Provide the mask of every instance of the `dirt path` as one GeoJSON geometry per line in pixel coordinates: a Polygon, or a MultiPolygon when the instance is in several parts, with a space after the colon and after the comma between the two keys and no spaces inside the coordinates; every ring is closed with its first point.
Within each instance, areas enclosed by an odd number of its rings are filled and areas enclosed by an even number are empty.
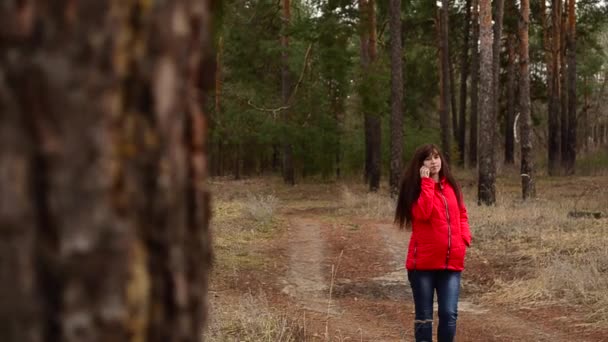
{"type": "Polygon", "coordinates": [[[322,272],[322,267],[326,257],[325,246],[325,241],[321,236],[320,227],[320,223],[313,219],[294,217],[291,221],[289,235],[289,268],[287,277],[284,281],[285,285],[282,292],[296,298],[299,305],[306,309],[318,312],[328,312],[327,296],[328,284],[322,272]]]}
{"type": "MultiPolygon", "coordinates": [[[[318,331],[311,334],[314,340],[349,341],[412,341],[413,303],[403,263],[410,234],[395,229],[391,224],[368,221],[357,221],[337,223],[324,222],[322,215],[314,215],[320,208],[313,208],[309,211],[289,214],[288,249],[288,268],[281,286],[283,293],[288,295],[302,309],[307,311],[311,320],[311,329],[318,331]],[[331,265],[340,266],[332,284],[331,265]]],[[[499,308],[476,305],[463,295],[459,303],[458,341],[589,341],[569,332],[567,328],[558,330],[542,322],[526,319],[499,308]]]]}

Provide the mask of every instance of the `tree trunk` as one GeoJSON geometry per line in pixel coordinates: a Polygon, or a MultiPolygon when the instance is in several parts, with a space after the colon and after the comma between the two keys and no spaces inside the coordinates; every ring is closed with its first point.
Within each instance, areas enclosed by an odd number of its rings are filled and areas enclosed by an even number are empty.
{"type": "MultiPolygon", "coordinates": [[[[452,135],[451,140],[457,143],[458,135],[458,112],[457,99],[455,87],[454,63],[451,56],[450,50],[448,48],[448,52],[449,80],[450,80],[449,84],[451,107],[450,105],[451,111],[450,115],[452,119],[452,135]]],[[[458,152],[455,156],[451,156],[457,158],[458,152]]]]}
{"type": "MultiPolygon", "coordinates": [[[[368,22],[369,18],[368,7],[368,0],[359,0],[358,5],[359,5],[360,25],[359,31],[360,33],[360,62],[363,73],[367,72],[370,66],[369,45],[369,29],[368,22]]],[[[364,173],[364,181],[367,185],[370,179],[371,161],[370,134],[370,124],[364,107],[364,144],[365,150],[364,173]]],[[[360,94],[362,98],[366,94],[360,94]]]]}
{"type": "Polygon", "coordinates": [[[463,49],[461,59],[460,99],[458,132],[457,142],[458,140],[459,161],[460,165],[464,166],[465,159],[466,123],[467,87],[467,80],[469,72],[469,63],[468,52],[470,48],[470,42],[469,37],[471,33],[470,31],[471,11],[471,0],[466,0],[465,18],[465,22],[463,30],[463,49]]]}
{"type": "MultiPolygon", "coordinates": [[[[494,118],[498,118],[500,111],[500,99],[501,95],[500,78],[500,56],[502,36],[504,11],[504,0],[494,0],[495,7],[495,15],[493,29],[492,74],[492,82],[493,86],[492,91],[494,118]]],[[[493,127],[495,134],[497,134],[497,129],[493,127]]]]}
{"type": "Polygon", "coordinates": [[[577,133],[577,117],[576,76],[576,31],[575,0],[567,0],[568,6],[567,54],[567,76],[568,106],[567,110],[568,114],[568,131],[567,154],[567,159],[565,165],[565,171],[568,176],[574,174],[576,157],[577,133]]]}
{"type": "MultiPolygon", "coordinates": [[[[214,111],[212,121],[213,126],[211,130],[218,127],[221,123],[221,108],[222,86],[222,82],[223,72],[222,67],[223,59],[223,38],[221,35],[218,40],[216,56],[215,83],[214,111]]],[[[210,165],[211,175],[216,176],[221,176],[222,152],[221,144],[223,139],[220,136],[217,140],[211,150],[210,157],[210,165]]]]}
{"type": "Polygon", "coordinates": [[[516,95],[517,79],[516,75],[517,69],[516,64],[516,36],[513,34],[509,34],[507,42],[508,59],[507,84],[507,104],[505,122],[505,164],[514,164],[514,119],[516,111],[516,95]]]}
{"type": "Polygon", "coordinates": [[[124,2],[63,2],[52,7],[34,5],[42,2],[10,2],[0,10],[2,49],[10,48],[14,58],[0,58],[0,102],[3,108],[0,117],[0,172],[1,271],[0,280],[0,340],[8,342],[51,341],[199,341],[206,317],[207,278],[211,260],[209,196],[205,184],[207,172],[207,116],[202,110],[200,94],[209,94],[214,82],[214,54],[211,50],[211,1],[183,1],[178,3],[156,1],[145,6],[124,2]],[[165,29],[171,20],[173,30],[165,29]]]}
{"type": "MultiPolygon", "coordinates": [[[[282,10],[283,32],[281,39],[282,52],[281,57],[282,61],[281,70],[281,90],[283,105],[288,107],[291,90],[291,75],[289,69],[289,55],[288,51],[289,45],[289,39],[287,32],[290,26],[291,19],[290,8],[290,0],[282,0],[282,10]]],[[[291,185],[295,185],[295,174],[293,162],[293,150],[291,142],[290,135],[285,131],[283,146],[283,177],[285,184],[291,185]]],[[[290,121],[289,109],[283,110],[283,119],[287,128],[290,121]]]]}
{"type": "Polygon", "coordinates": [[[590,89],[589,84],[589,80],[588,76],[584,76],[584,86],[585,90],[583,93],[582,125],[582,146],[585,154],[589,151],[590,134],[589,123],[589,115],[588,111],[590,107],[589,97],[589,93],[588,89],[590,89]]]}
{"type": "Polygon", "coordinates": [[[451,160],[451,147],[452,133],[450,119],[451,108],[450,83],[450,75],[448,41],[448,0],[442,0],[442,6],[438,11],[437,20],[438,46],[440,61],[440,101],[439,110],[441,133],[441,145],[444,155],[448,162],[451,160]]]}
{"type": "Polygon", "coordinates": [[[532,127],[530,111],[530,86],[529,63],[529,27],[530,7],[529,0],[520,0],[521,11],[519,25],[519,35],[520,47],[519,51],[520,59],[520,101],[521,131],[521,168],[522,196],[524,200],[535,196],[535,190],[533,170],[532,139],[531,131],[532,127]]]}
{"type": "Polygon", "coordinates": [[[479,167],[478,190],[478,203],[488,205],[495,204],[495,168],[494,145],[495,115],[493,99],[492,40],[492,12],[490,0],[480,0],[480,7],[480,87],[479,106],[480,120],[479,153],[480,151],[479,167]]]}
{"type": "MultiPolygon", "coordinates": [[[[370,150],[370,169],[369,190],[373,192],[378,191],[380,184],[381,154],[381,124],[380,113],[371,113],[367,112],[369,126],[370,142],[369,140],[370,150]]],[[[368,7],[369,19],[368,23],[369,33],[369,42],[368,46],[369,50],[370,68],[376,63],[377,57],[377,42],[376,19],[375,0],[368,0],[368,7]]]]}
{"type": "Polygon", "coordinates": [[[560,0],[553,0],[551,12],[552,14],[552,24],[551,35],[547,26],[545,16],[545,2],[541,2],[541,7],[543,15],[540,20],[543,26],[544,40],[543,44],[545,48],[547,71],[547,88],[548,110],[548,175],[553,176],[558,175],[560,170],[561,151],[560,136],[561,138],[560,129],[559,82],[559,9],[560,0]]]}
{"type": "Polygon", "coordinates": [[[480,71],[479,54],[479,43],[478,45],[480,31],[479,18],[479,0],[472,0],[472,14],[471,18],[472,28],[471,64],[471,81],[470,104],[471,108],[470,125],[469,153],[468,155],[469,167],[473,168],[477,166],[478,142],[478,121],[479,99],[479,75],[480,71]]]}
{"type": "Polygon", "coordinates": [[[560,18],[559,22],[560,40],[560,75],[559,73],[560,81],[560,95],[559,100],[561,123],[561,155],[562,169],[564,173],[567,173],[568,151],[569,136],[568,119],[568,99],[567,66],[566,57],[567,53],[566,34],[566,11],[563,10],[561,2],[560,5],[560,13],[559,11],[560,18]]]}
{"type": "Polygon", "coordinates": [[[403,87],[402,64],[401,27],[401,0],[390,0],[390,13],[391,63],[391,136],[390,143],[391,153],[389,186],[392,198],[396,196],[399,190],[400,175],[402,171],[403,137],[403,87]]]}

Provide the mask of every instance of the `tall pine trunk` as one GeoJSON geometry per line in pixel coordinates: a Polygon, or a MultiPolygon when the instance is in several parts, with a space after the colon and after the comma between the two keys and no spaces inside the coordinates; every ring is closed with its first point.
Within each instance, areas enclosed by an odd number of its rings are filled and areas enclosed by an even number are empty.
{"type": "Polygon", "coordinates": [[[479,51],[479,34],[480,30],[479,19],[479,0],[472,0],[472,14],[471,18],[472,28],[471,65],[471,84],[470,99],[471,113],[470,117],[469,148],[468,159],[470,168],[477,167],[478,141],[478,130],[479,92],[479,76],[480,72],[479,51]]]}
{"type": "Polygon", "coordinates": [[[577,114],[576,79],[576,23],[575,0],[567,0],[568,6],[568,18],[567,41],[567,80],[568,104],[567,108],[568,116],[568,138],[566,150],[567,150],[567,159],[565,163],[565,171],[568,176],[574,174],[575,168],[577,140],[577,114]]]}
{"type": "Polygon", "coordinates": [[[391,196],[395,197],[398,194],[403,155],[403,92],[402,59],[401,28],[401,0],[390,0],[390,21],[391,65],[391,133],[390,146],[391,150],[390,165],[390,176],[389,183],[391,196]]]}
{"type": "Polygon", "coordinates": [[[176,2],[153,2],[144,7],[135,2],[63,2],[48,6],[32,7],[42,2],[8,2],[0,13],[4,36],[14,58],[0,59],[0,100],[3,109],[0,118],[0,189],[0,205],[2,274],[0,280],[0,340],[5,342],[54,341],[199,341],[206,317],[205,308],[208,272],[211,261],[211,246],[208,226],[210,211],[206,181],[208,116],[202,102],[214,86],[214,54],[211,50],[211,1],[186,1],[176,2]]]}
{"type": "Polygon", "coordinates": [[[520,47],[519,51],[520,59],[520,98],[521,132],[521,172],[522,196],[524,200],[535,195],[535,190],[533,170],[532,139],[531,131],[532,127],[530,111],[530,86],[529,63],[529,27],[530,7],[529,0],[520,0],[521,11],[519,25],[519,35],[520,47]]]}
{"type": "MultiPolygon", "coordinates": [[[[495,8],[495,15],[493,29],[492,74],[492,82],[493,86],[492,90],[494,118],[498,118],[500,111],[500,97],[502,87],[500,87],[500,57],[503,27],[504,7],[504,0],[494,0],[495,8]]],[[[493,132],[498,133],[498,131],[495,127],[493,132]]]]}
{"type": "MultiPolygon", "coordinates": [[[[380,177],[381,155],[381,126],[380,113],[373,113],[371,108],[366,108],[364,100],[363,113],[364,111],[365,138],[365,180],[369,187],[370,192],[379,190],[380,177]]],[[[361,63],[366,82],[371,80],[370,73],[374,72],[377,57],[375,0],[359,0],[359,6],[361,31],[360,35],[361,43],[361,63]]],[[[362,99],[370,94],[361,94],[362,99]]]]}
{"type": "Polygon", "coordinates": [[[507,70],[507,104],[505,120],[505,151],[504,160],[505,164],[514,164],[514,119],[516,111],[517,76],[516,74],[518,69],[516,65],[516,38],[515,34],[509,33],[507,40],[508,63],[507,70]]]}
{"type": "Polygon", "coordinates": [[[558,175],[560,171],[561,149],[560,136],[561,138],[560,126],[559,85],[559,10],[558,3],[562,0],[553,0],[551,9],[552,27],[549,31],[546,18],[545,1],[541,2],[541,23],[543,27],[543,45],[545,49],[547,69],[547,88],[548,110],[548,175],[553,176],[558,175]]]}
{"type": "Polygon", "coordinates": [[[450,83],[450,65],[448,43],[448,10],[449,0],[442,0],[442,6],[438,10],[437,23],[438,46],[440,62],[440,101],[439,110],[441,133],[441,147],[447,160],[450,161],[451,157],[451,146],[452,134],[450,118],[451,108],[450,83]]]}
{"type": "MultiPolygon", "coordinates": [[[[215,84],[214,110],[212,123],[215,127],[221,123],[221,107],[223,72],[222,66],[223,62],[223,38],[221,35],[218,39],[216,57],[215,84]]],[[[222,176],[222,140],[221,136],[216,142],[215,145],[210,154],[210,167],[211,175],[216,176],[222,176]]],[[[211,130],[213,130],[212,126],[211,130]]]]}
{"type": "MultiPolygon", "coordinates": [[[[369,19],[368,6],[368,0],[358,0],[360,23],[359,21],[360,48],[360,63],[362,71],[362,74],[366,74],[370,66],[369,35],[368,23],[369,19]]],[[[365,155],[364,166],[364,183],[369,184],[371,165],[370,131],[369,119],[364,107],[363,109],[364,123],[364,151],[365,155]]],[[[359,94],[362,99],[367,94],[359,94]]]]}
{"type": "Polygon", "coordinates": [[[559,37],[560,47],[560,52],[559,56],[560,60],[560,67],[559,80],[560,94],[559,99],[561,127],[561,164],[563,173],[567,173],[568,151],[569,136],[568,103],[567,63],[566,59],[567,51],[566,12],[562,6],[561,0],[559,6],[560,10],[559,29],[560,33],[559,37]]]}
{"type": "MultiPolygon", "coordinates": [[[[289,37],[287,32],[290,26],[291,16],[290,0],[282,0],[282,10],[283,32],[281,39],[282,52],[281,57],[281,90],[283,105],[288,106],[289,99],[291,92],[291,76],[289,68],[289,55],[288,51],[289,47],[289,37]]],[[[293,148],[291,142],[290,134],[286,131],[283,137],[283,178],[285,183],[289,185],[295,185],[295,172],[293,162],[293,148]]],[[[285,127],[289,126],[290,119],[289,108],[283,111],[283,119],[285,123],[285,127]]]]}
{"type": "Polygon", "coordinates": [[[459,100],[460,98],[459,116],[458,131],[457,143],[458,141],[459,161],[460,165],[464,166],[465,161],[466,121],[467,95],[467,81],[469,73],[469,59],[468,55],[470,48],[470,40],[469,38],[471,34],[470,30],[471,14],[471,0],[466,0],[465,7],[465,19],[463,31],[463,49],[461,57],[461,68],[460,91],[459,100]]]}
{"type": "MultiPolygon", "coordinates": [[[[372,113],[368,111],[366,114],[368,116],[369,130],[370,159],[369,190],[373,192],[378,191],[380,184],[381,160],[381,118],[380,113],[372,113]]],[[[371,69],[367,72],[374,72],[376,66],[377,54],[377,41],[376,18],[376,9],[375,0],[368,0],[368,11],[369,19],[368,23],[369,35],[369,45],[368,43],[370,64],[371,69]]]]}
{"type": "Polygon", "coordinates": [[[480,0],[480,77],[479,88],[480,92],[479,101],[480,125],[479,130],[479,165],[478,188],[478,203],[488,205],[495,204],[496,200],[495,187],[495,158],[494,153],[495,133],[495,114],[493,98],[492,38],[492,9],[490,0],[480,0]]]}

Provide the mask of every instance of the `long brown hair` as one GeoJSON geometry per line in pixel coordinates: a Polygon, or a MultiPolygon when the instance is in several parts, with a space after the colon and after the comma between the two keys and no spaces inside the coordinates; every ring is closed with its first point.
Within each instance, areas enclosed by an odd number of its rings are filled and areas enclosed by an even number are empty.
{"type": "Polygon", "coordinates": [[[433,144],[427,144],[417,148],[407,167],[404,171],[402,175],[394,222],[402,229],[407,226],[412,222],[412,206],[417,201],[421,191],[421,184],[420,169],[423,165],[425,159],[432,154],[438,154],[441,160],[441,168],[439,174],[440,179],[445,178],[454,190],[459,205],[461,205],[461,191],[459,186],[452,175],[449,166],[439,148],[433,144]]]}

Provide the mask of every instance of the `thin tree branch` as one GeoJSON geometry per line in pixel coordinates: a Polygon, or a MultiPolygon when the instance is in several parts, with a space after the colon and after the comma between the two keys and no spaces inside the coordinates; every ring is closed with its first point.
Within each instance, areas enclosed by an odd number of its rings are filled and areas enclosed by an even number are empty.
{"type": "MultiPolygon", "coordinates": [[[[294,87],[287,101],[287,105],[274,108],[265,108],[257,106],[249,99],[246,100],[240,97],[241,100],[251,107],[259,111],[268,112],[273,112],[273,118],[276,119],[280,111],[288,109],[291,107],[293,100],[299,88],[299,86],[302,82],[304,77],[305,71],[309,62],[310,57],[313,43],[310,43],[305,54],[304,61],[300,75],[298,81],[294,87]]],[[[238,99],[239,96],[235,94],[238,99]]]]}

